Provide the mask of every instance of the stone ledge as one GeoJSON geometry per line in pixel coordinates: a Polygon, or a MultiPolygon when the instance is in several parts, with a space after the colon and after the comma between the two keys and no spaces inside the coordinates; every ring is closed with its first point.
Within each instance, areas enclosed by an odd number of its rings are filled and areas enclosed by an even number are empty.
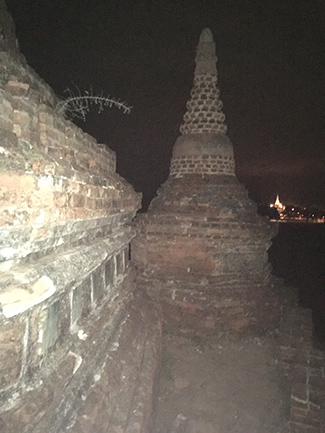
{"type": "Polygon", "coordinates": [[[38,279],[31,288],[27,289],[16,287],[7,288],[0,293],[0,304],[3,316],[7,319],[20,314],[51,297],[56,291],[55,287],[51,279],[44,275],[38,279]]]}
{"type": "Polygon", "coordinates": [[[111,255],[116,251],[120,250],[131,241],[133,234],[129,228],[115,232],[109,239],[95,241],[90,245],[85,246],[83,245],[68,251],[60,255],[56,254],[42,259],[23,268],[12,269],[7,276],[3,275],[2,280],[7,282],[7,286],[0,294],[0,304],[3,316],[7,318],[23,313],[33,306],[39,304],[55,293],[59,294],[67,289],[67,282],[76,286],[87,276],[92,272],[95,263],[102,263],[111,255]]]}
{"type": "MultiPolygon", "coordinates": [[[[130,300],[134,286],[134,271],[128,270],[124,277],[115,281],[114,291],[106,293],[99,303],[94,304],[92,308],[75,324],[64,323],[66,329],[60,337],[59,344],[55,344],[48,353],[38,353],[43,345],[41,339],[47,338],[44,332],[45,319],[51,325],[55,324],[49,322],[46,313],[53,304],[59,302],[46,302],[42,305],[34,307],[32,311],[4,321],[2,325],[9,333],[10,340],[17,346],[25,346],[22,350],[24,354],[17,352],[17,361],[20,366],[20,374],[16,375],[16,380],[6,383],[0,391],[0,413],[15,407],[19,407],[24,396],[32,389],[41,389],[44,380],[56,370],[70,352],[76,354],[74,374],[80,362],[79,355],[82,359],[100,333],[96,330],[96,326],[101,329],[113,327],[118,332],[121,311],[130,300]],[[21,336],[21,328],[29,331],[22,331],[26,336],[21,336]]],[[[63,304],[66,297],[64,292],[62,297],[56,299],[63,304]]],[[[65,312],[63,308],[59,314],[64,316],[65,312]]],[[[66,317],[61,317],[58,321],[62,322],[62,318],[66,321],[66,317]]],[[[50,329],[51,334],[56,330],[50,329]]],[[[12,363],[16,360],[12,358],[12,363]]]]}
{"type": "Polygon", "coordinates": [[[93,242],[97,238],[108,237],[114,231],[129,223],[136,212],[126,212],[112,215],[105,217],[54,223],[46,225],[46,229],[42,226],[22,226],[4,227],[0,228],[0,270],[4,272],[17,265],[26,261],[30,262],[46,255],[54,252],[61,253],[68,249],[93,242]],[[1,264],[4,260],[10,263],[5,262],[1,264]]]}
{"type": "Polygon", "coordinates": [[[4,426],[10,426],[10,430],[4,428],[4,433],[11,431],[30,433],[43,433],[47,431],[64,431],[68,428],[73,433],[82,433],[93,431],[100,433],[115,432],[148,431],[151,422],[153,393],[156,382],[160,358],[162,325],[160,316],[147,297],[143,294],[139,294],[132,300],[123,290],[115,301],[108,304],[102,309],[100,316],[94,318],[87,330],[88,338],[64,353],[55,368],[51,368],[32,391],[27,392],[14,409],[2,412],[1,419],[4,426]],[[134,351],[130,351],[130,347],[134,347],[134,351]],[[61,389],[65,389],[64,395],[61,389]]]}

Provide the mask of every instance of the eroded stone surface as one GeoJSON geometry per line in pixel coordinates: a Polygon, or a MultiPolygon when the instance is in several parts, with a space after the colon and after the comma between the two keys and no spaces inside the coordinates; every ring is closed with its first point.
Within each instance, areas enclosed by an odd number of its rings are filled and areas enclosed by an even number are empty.
{"type": "Polygon", "coordinates": [[[14,382],[20,375],[23,364],[23,340],[25,332],[25,324],[21,321],[17,321],[11,320],[1,326],[0,339],[0,389],[4,388],[14,382]]]}
{"type": "Polygon", "coordinates": [[[50,278],[46,276],[41,276],[31,288],[27,287],[25,288],[16,288],[10,287],[4,290],[0,294],[0,303],[2,308],[2,312],[5,317],[8,318],[18,315],[49,298],[55,293],[55,287],[50,278]]]}

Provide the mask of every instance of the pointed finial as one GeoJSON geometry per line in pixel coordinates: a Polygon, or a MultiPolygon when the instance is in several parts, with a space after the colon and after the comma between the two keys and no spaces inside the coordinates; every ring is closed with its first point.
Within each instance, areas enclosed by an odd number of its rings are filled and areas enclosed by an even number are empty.
{"type": "Polygon", "coordinates": [[[225,122],[225,116],[222,110],[222,103],[219,97],[220,92],[217,86],[216,50],[211,29],[205,28],[200,35],[199,43],[197,47],[195,62],[196,66],[194,77],[194,84],[191,93],[191,98],[187,104],[187,111],[184,116],[184,122],[180,129],[181,134],[200,134],[204,133],[219,134],[224,134],[228,131],[225,122]]]}
{"type": "Polygon", "coordinates": [[[213,36],[211,30],[208,28],[206,28],[202,30],[200,37],[200,42],[213,42],[213,36]]]}
{"type": "Polygon", "coordinates": [[[197,46],[195,62],[196,62],[195,76],[198,75],[209,73],[217,76],[216,64],[217,58],[216,53],[216,49],[211,30],[206,27],[201,33],[198,46],[197,46]]]}
{"type": "Polygon", "coordinates": [[[16,40],[15,31],[15,26],[11,15],[8,11],[5,0],[0,0],[0,50],[8,48],[12,50],[19,51],[18,41],[16,40]]]}

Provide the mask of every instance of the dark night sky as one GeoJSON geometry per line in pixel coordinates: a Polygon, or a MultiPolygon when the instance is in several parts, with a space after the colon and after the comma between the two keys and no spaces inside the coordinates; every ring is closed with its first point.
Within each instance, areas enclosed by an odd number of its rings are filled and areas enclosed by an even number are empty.
{"type": "Polygon", "coordinates": [[[218,60],[219,82],[230,137],[235,148],[237,176],[248,188],[252,197],[259,202],[270,202],[278,192],[283,202],[304,205],[325,203],[325,2],[316,0],[68,0],[6,0],[16,25],[16,31],[22,52],[31,66],[61,95],[66,88],[76,85],[82,90],[90,87],[126,101],[134,107],[130,115],[125,115],[115,109],[109,109],[99,115],[94,111],[81,127],[117,152],[118,172],[149,200],[167,177],[172,148],[178,135],[193,79],[195,50],[203,27],[210,27],[216,40],[218,60]]]}

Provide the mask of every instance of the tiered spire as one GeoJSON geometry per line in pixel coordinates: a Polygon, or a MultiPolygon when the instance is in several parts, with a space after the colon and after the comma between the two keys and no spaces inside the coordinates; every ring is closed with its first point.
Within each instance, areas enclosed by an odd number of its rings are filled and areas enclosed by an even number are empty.
{"type": "Polygon", "coordinates": [[[188,175],[214,176],[218,175],[235,176],[235,164],[233,148],[230,140],[226,134],[227,128],[220,98],[220,92],[217,86],[217,78],[215,44],[210,29],[204,29],[201,34],[196,54],[196,66],[193,87],[191,91],[191,97],[187,104],[187,111],[184,117],[184,121],[180,129],[182,135],[178,137],[174,146],[170,170],[170,175],[178,178],[188,175]]]}
{"type": "Polygon", "coordinates": [[[197,49],[196,60],[196,66],[193,87],[191,91],[191,98],[187,103],[187,111],[184,116],[184,123],[180,126],[180,131],[183,135],[190,134],[200,134],[204,133],[219,134],[226,134],[227,128],[225,121],[225,116],[222,110],[223,104],[219,97],[220,92],[217,86],[218,77],[216,66],[217,58],[215,44],[210,29],[206,28],[202,31],[197,49]]]}

